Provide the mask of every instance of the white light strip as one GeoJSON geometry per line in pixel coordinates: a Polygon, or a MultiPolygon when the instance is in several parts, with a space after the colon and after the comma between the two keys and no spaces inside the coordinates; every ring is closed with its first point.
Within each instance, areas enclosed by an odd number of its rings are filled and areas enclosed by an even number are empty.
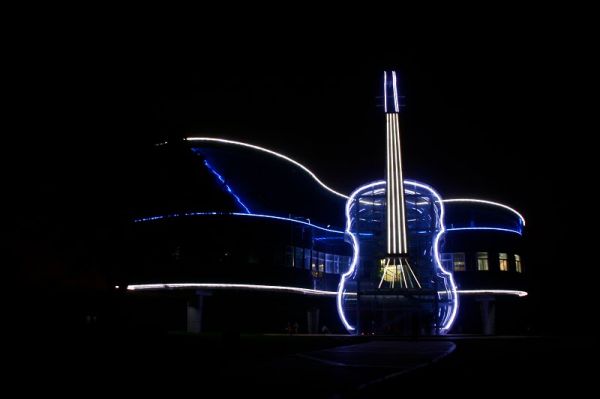
{"type": "Polygon", "coordinates": [[[397,219],[396,208],[394,205],[396,201],[396,186],[395,182],[396,174],[396,167],[394,153],[395,142],[393,132],[393,119],[390,113],[389,117],[390,119],[390,125],[388,133],[390,137],[390,177],[386,183],[386,189],[390,191],[390,202],[386,205],[387,212],[391,213],[392,223],[392,230],[388,234],[392,236],[392,250],[390,253],[397,253],[397,239],[396,235],[398,230],[397,225],[397,219]]]}
{"type": "Polygon", "coordinates": [[[500,207],[504,208],[516,214],[520,219],[524,227],[526,223],[524,218],[519,212],[512,208],[506,205],[496,202],[485,200],[465,198],[460,198],[456,199],[446,199],[442,201],[446,203],[457,202],[462,202],[481,203],[500,207]]]}
{"type": "MultiPolygon", "coordinates": [[[[209,283],[168,283],[166,284],[134,284],[126,286],[128,291],[161,290],[184,289],[196,289],[200,288],[209,289],[239,289],[246,290],[269,291],[299,293],[308,295],[327,296],[336,296],[338,291],[332,291],[309,289],[297,287],[283,286],[248,284],[209,283]]],[[[488,289],[483,289],[479,290],[457,290],[457,294],[466,295],[511,295],[521,297],[529,296],[526,291],[514,290],[488,289]]],[[[348,293],[345,295],[356,296],[356,293],[348,293]]],[[[119,289],[119,286],[115,286],[115,289],[119,289]]],[[[442,290],[440,293],[444,293],[442,290]]]]}
{"type": "Polygon", "coordinates": [[[309,174],[312,178],[324,188],[334,194],[343,198],[349,198],[343,194],[332,189],[326,185],[311,171],[303,165],[296,161],[284,155],[268,149],[258,146],[241,142],[230,140],[216,138],[202,137],[189,137],[184,140],[189,141],[196,141],[217,142],[221,143],[237,145],[265,152],[285,160],[299,167],[309,174]]]}
{"type": "Polygon", "coordinates": [[[402,202],[401,182],[399,171],[400,173],[401,167],[398,155],[398,139],[396,117],[395,119],[396,114],[392,114],[392,132],[393,148],[394,170],[394,180],[393,184],[394,188],[394,198],[395,216],[398,232],[398,236],[396,244],[396,249],[394,253],[403,252],[403,239],[402,224],[403,222],[400,203],[402,202]]]}
{"type": "MultiPolygon", "coordinates": [[[[390,115],[385,113],[385,119],[387,123],[386,128],[387,148],[387,161],[386,159],[387,167],[387,175],[386,177],[388,187],[390,182],[391,176],[391,153],[390,126],[390,115]]],[[[388,212],[386,212],[387,220],[387,243],[388,241],[387,252],[392,254],[392,233],[391,235],[392,227],[392,214],[389,210],[389,205],[388,207],[388,212]]],[[[388,204],[391,204],[392,200],[392,192],[388,189],[386,192],[386,200],[388,204]]]]}
{"type": "Polygon", "coordinates": [[[391,179],[385,184],[390,186],[386,188],[391,190],[391,203],[387,207],[388,213],[391,209],[392,215],[392,253],[397,253],[399,249],[398,246],[398,239],[397,235],[399,230],[398,219],[398,209],[395,205],[397,202],[397,194],[398,196],[396,180],[397,165],[396,163],[397,159],[395,155],[395,148],[396,142],[394,132],[394,124],[393,115],[390,115],[391,124],[390,126],[391,156],[391,179]]]}
{"type": "Polygon", "coordinates": [[[333,296],[337,295],[337,291],[328,291],[286,286],[265,285],[247,284],[206,283],[170,283],[166,284],[135,284],[127,286],[127,290],[131,291],[150,290],[190,289],[196,289],[200,288],[209,289],[238,289],[247,290],[270,291],[296,293],[309,295],[328,296],[333,296]]]}
{"type": "Polygon", "coordinates": [[[399,166],[399,171],[400,175],[399,179],[400,183],[400,195],[401,217],[402,236],[403,248],[403,253],[408,253],[407,239],[406,224],[406,213],[404,197],[404,193],[403,182],[404,182],[402,166],[402,156],[400,142],[400,130],[398,118],[398,114],[395,115],[396,121],[397,136],[398,148],[398,154],[397,154],[399,166]]]}
{"type": "Polygon", "coordinates": [[[524,291],[516,290],[491,289],[490,289],[483,289],[479,290],[458,290],[457,292],[462,295],[511,295],[520,297],[524,297],[528,295],[528,293],[524,291]]]}

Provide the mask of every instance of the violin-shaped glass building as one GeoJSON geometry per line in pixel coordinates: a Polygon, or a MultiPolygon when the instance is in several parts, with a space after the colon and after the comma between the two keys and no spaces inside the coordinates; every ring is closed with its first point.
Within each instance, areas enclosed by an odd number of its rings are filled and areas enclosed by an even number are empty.
{"type": "MultiPolygon", "coordinates": [[[[346,207],[350,193],[341,193],[330,187],[306,166],[284,154],[251,144],[216,138],[191,137],[186,139],[157,145],[140,159],[140,174],[133,190],[138,194],[127,233],[127,266],[115,273],[114,285],[119,287],[130,317],[136,325],[169,330],[205,331],[306,332],[348,332],[338,306],[338,291],[342,277],[352,267],[353,247],[346,231],[346,207]]],[[[441,226],[434,223],[425,240],[439,240],[439,260],[445,270],[453,275],[460,303],[448,332],[478,333],[521,332],[525,327],[518,317],[508,318],[525,310],[527,264],[522,245],[525,221],[519,213],[506,205],[474,199],[445,199],[440,192],[441,202],[429,195],[431,209],[444,209],[444,232],[438,236],[441,226]]],[[[376,231],[358,231],[367,241],[377,239],[376,231]]],[[[416,206],[406,211],[409,217],[421,209],[416,206]]],[[[397,276],[389,275],[383,279],[393,281],[397,276]]],[[[419,334],[433,333],[424,329],[419,334]]]]}

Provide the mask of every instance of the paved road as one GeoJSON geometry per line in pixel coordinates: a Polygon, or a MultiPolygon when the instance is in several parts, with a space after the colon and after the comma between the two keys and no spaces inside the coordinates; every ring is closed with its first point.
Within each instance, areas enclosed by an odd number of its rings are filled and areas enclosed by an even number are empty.
{"type": "Polygon", "coordinates": [[[212,398],[215,391],[224,397],[326,398],[404,396],[410,393],[425,396],[437,396],[451,392],[476,395],[491,394],[513,395],[526,393],[537,394],[568,391],[572,397],[587,394],[596,378],[590,362],[595,360],[595,340],[589,337],[562,338],[482,337],[450,337],[414,341],[402,339],[375,339],[357,337],[249,336],[236,337],[154,336],[107,336],[92,337],[32,338],[19,342],[6,342],[4,351],[15,356],[3,357],[8,371],[5,380],[15,383],[21,393],[41,387],[49,394],[134,394],[139,397],[145,394],[167,393],[171,396],[190,395],[212,398]]]}
{"type": "Polygon", "coordinates": [[[455,346],[451,341],[374,341],[360,344],[340,346],[328,349],[294,354],[267,360],[259,363],[248,359],[227,364],[224,369],[227,376],[236,381],[242,381],[263,394],[268,392],[285,396],[286,392],[305,397],[337,397],[354,393],[386,380],[393,378],[416,369],[426,367],[448,355],[454,350],[455,346]],[[258,372],[248,373],[249,368],[258,372]]]}

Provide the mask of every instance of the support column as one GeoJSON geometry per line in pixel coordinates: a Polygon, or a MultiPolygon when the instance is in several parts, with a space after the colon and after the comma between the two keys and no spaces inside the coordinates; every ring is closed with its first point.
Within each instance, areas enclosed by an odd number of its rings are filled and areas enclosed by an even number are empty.
{"type": "Polygon", "coordinates": [[[187,301],[187,327],[186,331],[189,333],[202,333],[202,317],[204,301],[203,298],[211,294],[204,291],[196,291],[195,296],[187,301]]]}
{"type": "Polygon", "coordinates": [[[480,304],[483,335],[495,335],[495,299],[492,297],[484,297],[477,300],[480,304]]]}
{"type": "Polygon", "coordinates": [[[308,325],[307,327],[308,333],[313,334],[318,334],[319,332],[319,308],[313,308],[307,311],[307,319],[308,325]]]}

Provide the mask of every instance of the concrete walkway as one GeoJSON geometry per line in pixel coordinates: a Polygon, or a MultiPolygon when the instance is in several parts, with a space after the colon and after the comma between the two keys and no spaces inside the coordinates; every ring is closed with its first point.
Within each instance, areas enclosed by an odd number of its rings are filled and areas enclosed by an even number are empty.
{"type": "Polygon", "coordinates": [[[308,395],[308,397],[341,397],[358,392],[373,385],[389,380],[411,371],[427,366],[452,353],[455,348],[454,343],[449,341],[374,341],[366,343],[336,347],[329,349],[284,356],[259,362],[253,361],[247,364],[243,361],[232,362],[226,368],[226,374],[233,380],[246,383],[262,394],[284,395],[289,391],[295,397],[308,395]]]}

